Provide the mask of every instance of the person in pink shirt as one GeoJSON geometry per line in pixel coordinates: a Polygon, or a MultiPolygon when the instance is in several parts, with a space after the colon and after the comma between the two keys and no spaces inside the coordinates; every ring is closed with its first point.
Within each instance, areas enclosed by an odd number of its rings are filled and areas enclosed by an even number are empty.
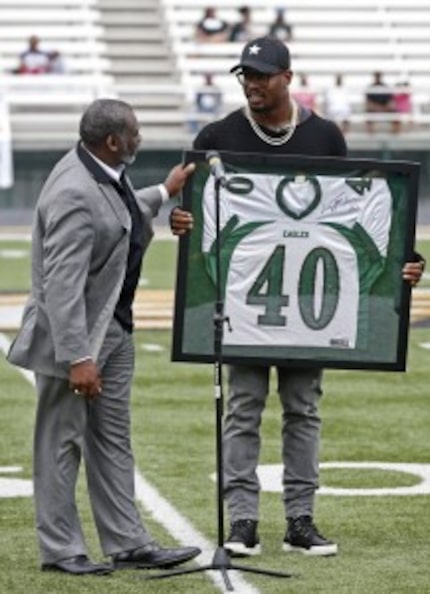
{"type": "Polygon", "coordinates": [[[411,91],[409,86],[409,82],[407,80],[398,83],[395,90],[393,94],[393,99],[394,107],[395,111],[403,116],[400,120],[396,122],[398,130],[397,131],[404,127],[409,128],[411,124],[411,120],[405,116],[412,113],[412,100],[411,91]]]}
{"type": "Polygon", "coordinates": [[[297,89],[292,92],[293,98],[299,103],[303,106],[314,111],[318,111],[316,107],[317,99],[314,91],[309,88],[307,75],[303,73],[299,75],[300,85],[297,89]]]}

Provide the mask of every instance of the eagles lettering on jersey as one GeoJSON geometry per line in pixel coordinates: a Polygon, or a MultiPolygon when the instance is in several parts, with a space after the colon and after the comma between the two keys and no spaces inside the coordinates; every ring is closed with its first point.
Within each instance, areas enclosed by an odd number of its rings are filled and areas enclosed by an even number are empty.
{"type": "MultiPolygon", "coordinates": [[[[224,334],[224,345],[265,345],[340,348],[366,348],[368,299],[371,288],[383,269],[388,246],[392,204],[391,193],[384,178],[348,178],[325,176],[290,176],[250,174],[240,176],[230,175],[220,194],[220,227],[221,279],[225,302],[225,314],[229,317],[232,331],[224,334]]],[[[214,280],[215,204],[213,184],[208,182],[204,188],[203,199],[204,222],[202,248],[206,255],[208,272],[214,280]]]]}

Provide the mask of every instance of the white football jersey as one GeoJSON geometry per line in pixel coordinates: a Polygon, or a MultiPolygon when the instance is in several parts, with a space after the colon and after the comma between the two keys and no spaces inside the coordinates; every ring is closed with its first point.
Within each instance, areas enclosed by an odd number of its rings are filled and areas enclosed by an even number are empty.
{"type": "MultiPolygon", "coordinates": [[[[367,313],[363,311],[370,288],[382,270],[381,261],[386,256],[391,222],[391,193],[385,178],[355,178],[324,176],[298,176],[291,178],[270,174],[249,174],[238,176],[233,174],[228,176],[227,187],[220,190],[220,222],[224,271],[222,275],[225,280],[225,315],[229,317],[232,331],[224,331],[223,341],[224,345],[318,347],[356,349],[359,329],[359,317],[367,313]]],[[[204,226],[202,244],[203,252],[209,254],[216,240],[214,183],[210,178],[205,187],[203,197],[204,226]]]]}

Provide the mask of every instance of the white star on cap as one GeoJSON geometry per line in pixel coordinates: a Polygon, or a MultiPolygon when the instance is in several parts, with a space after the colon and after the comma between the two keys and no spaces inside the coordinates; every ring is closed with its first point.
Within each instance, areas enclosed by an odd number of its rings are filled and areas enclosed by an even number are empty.
{"type": "Polygon", "coordinates": [[[256,44],[253,44],[249,49],[249,54],[252,55],[258,55],[262,48],[256,44]]]}

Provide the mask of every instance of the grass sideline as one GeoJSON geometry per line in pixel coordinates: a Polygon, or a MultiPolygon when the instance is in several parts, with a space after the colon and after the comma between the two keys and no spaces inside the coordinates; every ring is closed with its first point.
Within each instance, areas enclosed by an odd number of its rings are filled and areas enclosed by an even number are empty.
{"type": "MultiPolygon", "coordinates": [[[[327,559],[310,559],[297,555],[284,555],[280,548],[285,529],[280,494],[264,492],[261,498],[260,534],[263,548],[262,557],[243,562],[254,566],[291,571],[298,576],[288,580],[248,575],[243,576],[263,594],[299,593],[338,594],[391,594],[430,593],[428,566],[430,547],[430,495],[409,496],[349,497],[317,496],[316,520],[323,533],[339,542],[340,556],[327,559]]],[[[170,331],[136,332],[136,370],[132,406],[133,442],[137,466],[151,483],[215,546],[217,538],[215,486],[210,477],[215,467],[213,373],[211,365],[170,363],[170,331]],[[147,349],[148,345],[158,345],[162,350],[147,349]]],[[[411,329],[407,373],[391,373],[330,370],[326,372],[322,405],[323,428],[321,450],[321,461],[368,461],[430,463],[430,443],[428,437],[430,422],[429,391],[429,351],[421,345],[430,342],[430,327],[411,329]]],[[[211,594],[220,590],[202,573],[162,581],[142,582],[139,572],[123,571],[106,578],[80,578],[40,572],[34,533],[32,499],[0,497],[0,585],[0,592],[19,594],[65,593],[120,594],[211,594]]],[[[0,466],[23,466],[23,471],[13,477],[30,479],[31,475],[32,432],[35,402],[33,389],[23,377],[0,357],[0,466]]],[[[416,475],[366,470],[322,470],[322,485],[354,488],[410,485],[416,482],[416,475]]],[[[176,241],[155,241],[149,250],[144,272],[151,288],[172,288],[174,276],[176,241]]],[[[277,464],[280,457],[280,409],[273,383],[262,426],[262,464],[277,464]]],[[[5,284],[0,290],[17,290],[19,283],[28,282],[28,260],[17,258],[12,260],[0,258],[0,278],[5,284]]],[[[78,490],[78,500],[91,554],[96,560],[101,558],[82,475],[78,490]]],[[[143,518],[157,539],[167,546],[174,540],[143,510],[143,518]]],[[[424,241],[416,246],[430,260],[430,241],[424,241]]],[[[0,489],[4,480],[12,477],[0,471],[0,489]]],[[[11,249],[11,242],[6,247],[2,241],[0,249],[11,249]]]]}
{"type": "MultiPolygon", "coordinates": [[[[141,277],[141,285],[148,288],[159,289],[170,289],[174,286],[176,274],[177,239],[156,239],[151,244],[145,257],[141,277]]],[[[28,291],[30,287],[30,243],[25,241],[0,240],[0,292],[15,292],[28,291]]],[[[430,268],[430,239],[417,241],[417,249],[426,259],[430,268]]],[[[419,284],[421,288],[430,288],[430,269],[419,284]]]]}
{"type": "MultiPolygon", "coordinates": [[[[430,517],[430,496],[342,497],[318,496],[316,519],[322,531],[340,544],[340,556],[328,559],[308,559],[298,555],[284,555],[280,549],[284,526],[280,494],[263,492],[262,496],[260,530],[264,555],[247,563],[265,568],[291,570],[299,576],[288,580],[245,575],[262,593],[307,592],[350,594],[404,594],[429,592],[428,572],[430,517]]],[[[133,394],[133,439],[137,466],[151,483],[212,542],[216,543],[216,525],[215,487],[210,477],[215,465],[212,366],[170,363],[170,333],[166,331],[144,331],[136,334],[137,368],[133,394]],[[148,344],[162,346],[162,351],[145,350],[148,344]]],[[[409,369],[407,374],[327,370],[324,384],[322,452],[322,461],[430,462],[428,387],[428,352],[419,345],[430,340],[430,329],[411,331],[409,369]]],[[[219,591],[203,574],[142,583],[137,572],[123,571],[105,579],[79,578],[39,572],[34,535],[32,501],[27,498],[0,498],[1,535],[0,548],[3,562],[0,567],[0,583],[5,584],[4,592],[41,594],[45,592],[137,593],[142,591],[159,594],[184,593],[204,594],[219,591]]],[[[0,359],[0,466],[23,466],[20,478],[29,478],[31,473],[31,438],[34,410],[33,389],[15,370],[0,359]]],[[[322,472],[323,484],[331,486],[370,486],[400,485],[412,482],[409,476],[400,475],[397,482],[392,473],[361,471],[342,472],[331,470],[322,472]]],[[[277,396],[271,393],[264,417],[262,463],[279,463],[280,413],[277,396]]],[[[82,482],[77,493],[92,556],[101,557],[82,482]]],[[[144,512],[145,520],[163,544],[172,544],[173,540],[144,512]]]]}
{"type": "MultiPolygon", "coordinates": [[[[31,246],[28,241],[14,240],[0,240],[0,292],[21,292],[30,290],[30,252],[31,246]]],[[[165,239],[157,239],[152,242],[145,257],[140,281],[142,286],[155,289],[170,289],[175,285],[177,240],[165,239]]]]}

